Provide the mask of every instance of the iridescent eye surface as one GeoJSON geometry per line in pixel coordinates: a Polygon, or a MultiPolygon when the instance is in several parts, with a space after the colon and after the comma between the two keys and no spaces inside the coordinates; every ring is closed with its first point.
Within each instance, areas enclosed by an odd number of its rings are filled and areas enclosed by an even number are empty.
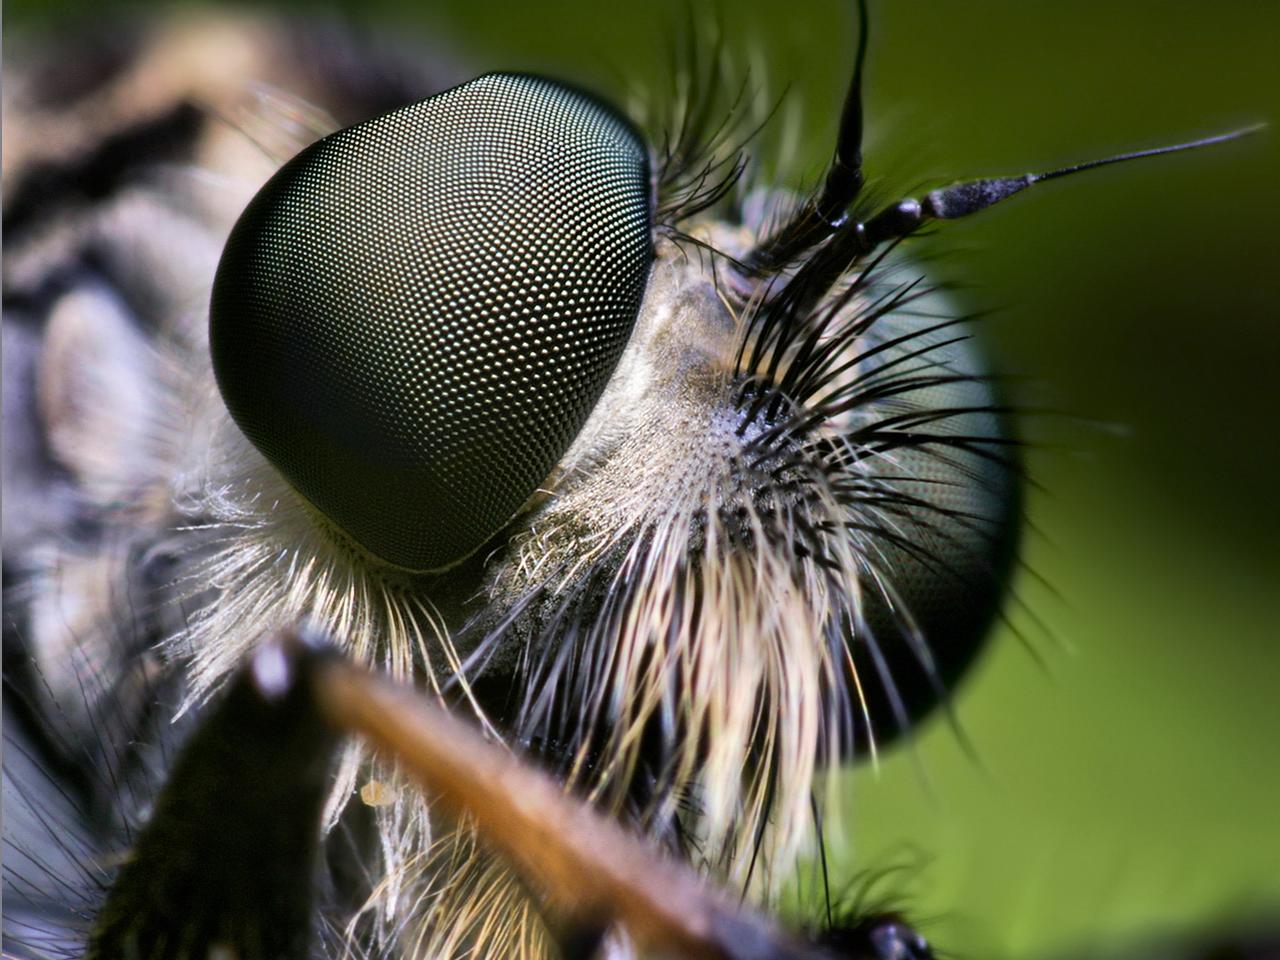
{"type": "Polygon", "coordinates": [[[299,154],[268,182],[239,219],[224,251],[213,288],[210,329],[212,358],[220,390],[237,425],[301,495],[359,546],[391,565],[417,571],[443,568],[467,556],[507,523],[550,472],[582,426],[614,368],[638,314],[652,255],[650,183],[646,147],[628,123],[602,103],[551,80],[495,73],[325,138],[299,154]]]}

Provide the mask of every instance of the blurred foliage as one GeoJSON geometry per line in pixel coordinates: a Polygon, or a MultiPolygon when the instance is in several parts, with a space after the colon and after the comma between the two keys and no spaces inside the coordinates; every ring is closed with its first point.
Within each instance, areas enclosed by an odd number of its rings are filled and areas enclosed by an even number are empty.
{"type": "MultiPolygon", "coordinates": [[[[1042,411],[1023,421],[1035,443],[1026,566],[1006,628],[955,706],[966,741],[938,722],[914,746],[852,776],[856,828],[833,853],[840,875],[910,864],[886,882],[955,956],[1108,956],[1114,942],[1280,914],[1280,788],[1276,590],[1278,513],[1273,504],[1280,391],[1276,387],[1280,130],[1244,142],[1056,183],[929,240],[937,277],[965,282],[964,306],[1002,307],[981,329],[1001,371],[1016,375],[1015,393],[1042,411]]],[[[1280,121],[1280,4],[1240,0],[1211,4],[1155,0],[1055,4],[1000,0],[894,3],[876,2],[869,78],[869,172],[897,190],[934,180],[1047,168],[1124,149],[1186,139],[1260,120],[1280,121]]],[[[354,7],[319,6],[356,27],[388,30],[481,69],[524,68],[567,76],[616,96],[668,83],[670,35],[698,5],[671,1],[619,6],[579,2],[367,0],[354,7]]],[[[849,3],[738,0],[720,6],[728,54],[754,67],[803,111],[794,141],[799,173],[813,180],[826,158],[855,39],[849,3]]],[[[10,23],[86,14],[71,0],[10,0],[10,23]]]]}

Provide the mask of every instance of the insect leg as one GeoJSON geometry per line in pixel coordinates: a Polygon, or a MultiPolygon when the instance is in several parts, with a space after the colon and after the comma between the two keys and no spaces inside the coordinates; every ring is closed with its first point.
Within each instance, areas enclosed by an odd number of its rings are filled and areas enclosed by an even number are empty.
{"type": "Polygon", "coordinates": [[[767,917],[742,905],[739,897],[714,886],[683,863],[658,855],[652,846],[586,802],[566,795],[562,785],[495,743],[485,740],[474,727],[434,706],[413,689],[385,680],[337,657],[311,661],[311,677],[319,710],[340,730],[362,736],[404,765],[447,812],[473,820],[485,841],[542,897],[544,913],[557,923],[562,954],[573,960],[597,956],[612,927],[622,927],[639,947],[662,956],[711,960],[930,960],[926,941],[896,916],[870,916],[849,929],[825,931],[815,939],[790,934],[767,917]]]}
{"type": "Polygon", "coordinates": [[[90,938],[89,960],[134,956],[156,959],[198,956],[276,957],[288,960],[310,957],[315,923],[312,883],[321,840],[320,815],[330,788],[329,766],[338,738],[316,710],[309,685],[293,682],[297,666],[277,645],[259,651],[187,743],[157,801],[155,811],[109,891],[90,938]]]}

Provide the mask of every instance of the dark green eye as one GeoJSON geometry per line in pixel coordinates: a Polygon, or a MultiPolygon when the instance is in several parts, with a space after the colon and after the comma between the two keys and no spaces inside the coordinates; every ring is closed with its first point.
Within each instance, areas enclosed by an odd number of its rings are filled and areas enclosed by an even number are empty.
{"type": "Polygon", "coordinates": [[[211,353],[219,387],[235,422],[301,495],[365,550],[390,564],[412,570],[436,570],[462,559],[505,525],[547,476],[579,431],[616,364],[638,314],[652,254],[650,186],[646,148],[628,123],[603,104],[558,83],[529,76],[494,74],[330,136],[307,148],[275,175],[246,209],[230,236],[215,279],[211,308],[211,353]]]}

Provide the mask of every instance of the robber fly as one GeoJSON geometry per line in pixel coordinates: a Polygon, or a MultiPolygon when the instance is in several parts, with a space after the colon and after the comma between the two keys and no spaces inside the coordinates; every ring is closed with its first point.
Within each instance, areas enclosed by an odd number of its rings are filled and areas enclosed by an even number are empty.
{"type": "MultiPolygon", "coordinates": [[[[928,957],[930,946],[893,913],[851,918],[819,934],[783,933],[727,892],[764,905],[816,842],[837,781],[820,773],[908,733],[943,700],[976,654],[1000,605],[1018,545],[1021,473],[1009,406],[949,299],[912,268],[909,240],[924,228],[973,215],[1045,181],[1106,164],[1220,142],[1239,133],[1040,173],[968,181],[895,200],[864,184],[862,92],[870,23],[865,4],[830,168],[809,193],[752,182],[753,127],[733,122],[746,98],[695,45],[686,56],[679,107],[646,123],[559,79],[519,74],[428,78],[409,68],[364,85],[353,117],[332,118],[314,106],[336,77],[303,73],[294,95],[264,84],[253,91],[287,125],[261,128],[225,82],[229,64],[276,73],[263,23],[176,25],[161,54],[132,68],[104,49],[100,76],[70,94],[76,123],[31,128],[12,162],[22,175],[6,208],[6,379],[27,384],[44,433],[5,440],[31,468],[8,483],[30,510],[6,531],[22,548],[5,627],[15,732],[6,760],[7,948],[18,955],[301,957],[327,951],[431,957],[657,952],[716,957],[928,957]],[[268,179],[209,182],[166,166],[136,177],[142,149],[214,170],[255,150],[279,162],[268,179]],[[178,105],[120,120],[121,95],[183,65],[190,90],[178,105]],[[66,271],[25,287],[23,267],[54,257],[66,271]],[[90,241],[140,244],[122,268],[90,241]],[[84,140],[78,166],[57,161],[58,137],[84,140]],[[107,213],[82,208],[85,194],[122,191],[107,213]],[[127,300],[109,283],[141,265],[127,300]],[[429,712],[425,695],[475,726],[429,712]]],[[[49,96],[33,73],[25,103],[49,96]]]]}

